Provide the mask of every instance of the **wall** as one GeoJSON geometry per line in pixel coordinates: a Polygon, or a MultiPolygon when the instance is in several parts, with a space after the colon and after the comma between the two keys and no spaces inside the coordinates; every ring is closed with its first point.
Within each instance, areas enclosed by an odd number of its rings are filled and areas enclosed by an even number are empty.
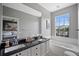
{"type": "Polygon", "coordinates": [[[8,16],[12,17],[19,18],[19,37],[22,38],[29,36],[30,36],[34,35],[39,34],[39,18],[35,16],[30,15],[16,10],[6,7],[3,7],[3,14],[4,16],[8,16]]]}
{"type": "Polygon", "coordinates": [[[2,21],[1,23],[2,18],[2,14],[3,10],[2,11],[3,7],[2,9],[2,4],[0,4],[0,44],[2,39],[1,36],[1,35],[2,30],[1,32],[2,28],[1,30],[2,25],[1,27],[2,21]]]}
{"type": "Polygon", "coordinates": [[[45,17],[45,15],[43,15],[41,19],[41,33],[43,36],[48,38],[51,37],[51,24],[50,19],[51,21],[50,17],[45,17]],[[47,30],[46,27],[46,19],[50,24],[48,25],[50,26],[47,30]]]}
{"type": "Polygon", "coordinates": [[[51,20],[50,16],[50,12],[38,4],[36,3],[25,3],[25,5],[29,5],[28,6],[37,10],[41,12],[42,12],[42,17],[39,18],[40,22],[39,20],[41,26],[40,27],[40,32],[43,36],[48,37],[52,36],[51,35],[51,22],[50,22],[51,20]],[[46,29],[46,21],[47,19],[50,23],[50,27],[49,29],[46,29]]]}
{"type": "MultiPolygon", "coordinates": [[[[76,30],[78,27],[78,11],[77,4],[74,5],[63,9],[62,9],[55,12],[52,12],[51,15],[51,23],[52,21],[51,26],[52,24],[51,28],[52,36],[55,36],[55,16],[64,14],[65,13],[70,13],[70,20],[69,33],[69,38],[73,38],[67,41],[72,41],[73,43],[75,39],[76,43],[77,43],[78,37],[78,32],[76,30]]],[[[61,38],[61,40],[62,40],[62,39],[61,38]]]]}
{"type": "MultiPolygon", "coordinates": [[[[78,30],[79,28],[79,3],[78,5],[78,30]]],[[[78,32],[78,46],[79,44],[79,30],[78,32]]]]}
{"type": "Polygon", "coordinates": [[[69,37],[74,39],[78,39],[78,34],[76,30],[78,27],[78,22],[77,24],[78,20],[78,12],[77,5],[72,5],[74,6],[71,6],[67,8],[62,9],[58,11],[52,13],[51,17],[52,19],[52,35],[55,36],[55,18],[54,20],[55,16],[64,14],[65,13],[70,13],[70,20],[69,33],[69,37]]]}

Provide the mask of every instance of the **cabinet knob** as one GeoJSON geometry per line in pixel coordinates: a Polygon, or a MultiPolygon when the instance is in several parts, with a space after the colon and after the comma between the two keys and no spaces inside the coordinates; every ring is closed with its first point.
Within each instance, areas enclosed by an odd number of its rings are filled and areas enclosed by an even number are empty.
{"type": "Polygon", "coordinates": [[[21,55],[21,53],[18,54],[21,55]]]}
{"type": "Polygon", "coordinates": [[[37,52],[36,55],[38,55],[37,52]]]}
{"type": "Polygon", "coordinates": [[[37,47],[36,49],[38,49],[37,47]]]}
{"type": "Polygon", "coordinates": [[[76,29],[76,31],[79,31],[79,29],[76,29]]]}

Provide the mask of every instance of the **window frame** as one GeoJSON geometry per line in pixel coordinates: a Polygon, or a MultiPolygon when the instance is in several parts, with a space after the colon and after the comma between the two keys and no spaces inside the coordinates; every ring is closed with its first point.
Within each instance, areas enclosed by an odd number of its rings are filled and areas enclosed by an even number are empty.
{"type": "MultiPolygon", "coordinates": [[[[69,25],[68,26],[70,26],[70,20],[72,19],[70,18],[71,16],[70,16],[70,13],[68,12],[67,13],[62,13],[62,14],[56,15],[54,19],[55,19],[55,36],[58,36],[56,35],[56,18],[57,16],[63,16],[63,15],[67,15],[68,14],[69,16],[68,16],[69,17],[69,25]]],[[[65,37],[65,36],[60,36],[60,35],[58,37],[65,37]]],[[[59,24],[60,27],[60,24],[59,24]]],[[[64,25],[66,25],[64,24],[64,25]]],[[[68,30],[69,31],[69,30],[68,30]]],[[[68,33],[69,33],[69,32],[68,33]]],[[[69,35],[68,36],[69,36],[69,35]]]]}

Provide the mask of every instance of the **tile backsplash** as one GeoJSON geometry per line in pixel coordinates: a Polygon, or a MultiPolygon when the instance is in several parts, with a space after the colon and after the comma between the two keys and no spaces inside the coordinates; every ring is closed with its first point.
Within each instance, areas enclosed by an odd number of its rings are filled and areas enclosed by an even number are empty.
{"type": "Polygon", "coordinates": [[[13,35],[17,35],[17,32],[15,31],[3,31],[3,35],[6,36],[13,35]]]}

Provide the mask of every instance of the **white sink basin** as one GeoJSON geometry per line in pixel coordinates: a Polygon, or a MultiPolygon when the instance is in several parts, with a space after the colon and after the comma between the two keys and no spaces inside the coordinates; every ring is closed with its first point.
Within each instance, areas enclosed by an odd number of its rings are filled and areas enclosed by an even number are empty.
{"type": "Polygon", "coordinates": [[[38,39],[39,42],[43,41],[43,39],[38,39]]]}

